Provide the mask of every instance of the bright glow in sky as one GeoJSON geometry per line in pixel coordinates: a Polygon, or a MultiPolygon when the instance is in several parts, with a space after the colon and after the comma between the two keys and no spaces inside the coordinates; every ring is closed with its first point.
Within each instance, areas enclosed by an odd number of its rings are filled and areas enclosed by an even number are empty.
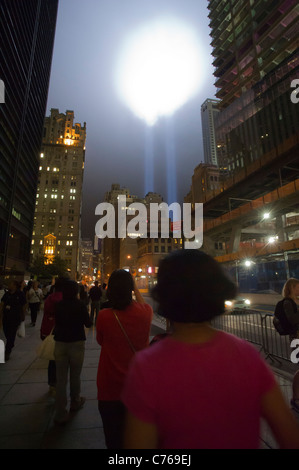
{"type": "Polygon", "coordinates": [[[140,118],[145,120],[149,125],[154,125],[160,116],[171,115],[197,93],[203,81],[204,67],[199,39],[191,28],[183,22],[173,19],[162,19],[147,24],[140,28],[128,37],[122,49],[116,70],[117,89],[120,96],[131,110],[140,118]]]}

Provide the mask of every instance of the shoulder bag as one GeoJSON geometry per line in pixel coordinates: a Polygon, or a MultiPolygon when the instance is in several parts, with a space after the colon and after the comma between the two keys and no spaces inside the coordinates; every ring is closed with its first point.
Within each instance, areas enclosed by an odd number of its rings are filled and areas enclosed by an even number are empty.
{"type": "Polygon", "coordinates": [[[53,328],[51,332],[46,338],[45,338],[37,349],[37,356],[42,359],[45,359],[55,361],[54,350],[55,352],[55,342],[53,332],[53,328]]]}
{"type": "Polygon", "coordinates": [[[113,311],[115,317],[123,333],[126,338],[127,341],[130,346],[130,347],[134,354],[135,352],[136,354],[136,351],[128,336],[119,319],[115,311],[113,311]]]}

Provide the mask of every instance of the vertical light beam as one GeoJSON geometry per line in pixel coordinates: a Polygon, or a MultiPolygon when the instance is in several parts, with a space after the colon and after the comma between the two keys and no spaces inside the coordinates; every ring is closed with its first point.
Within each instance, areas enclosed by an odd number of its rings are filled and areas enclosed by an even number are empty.
{"type": "Polygon", "coordinates": [[[149,192],[154,192],[154,160],[153,137],[153,127],[145,125],[145,180],[144,184],[145,190],[145,196],[149,192]]]}
{"type": "Polygon", "coordinates": [[[172,116],[168,116],[170,117],[165,118],[165,128],[166,126],[165,133],[166,154],[167,176],[167,188],[168,204],[171,204],[173,202],[177,202],[177,191],[176,168],[176,153],[175,146],[174,129],[174,125],[172,116]]]}

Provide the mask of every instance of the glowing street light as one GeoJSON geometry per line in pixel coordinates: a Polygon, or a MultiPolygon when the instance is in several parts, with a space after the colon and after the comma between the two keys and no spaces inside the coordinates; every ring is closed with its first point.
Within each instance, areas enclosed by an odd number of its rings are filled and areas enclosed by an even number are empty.
{"type": "Polygon", "coordinates": [[[250,260],[246,260],[244,264],[245,264],[246,267],[250,267],[253,263],[254,262],[250,260]]]}

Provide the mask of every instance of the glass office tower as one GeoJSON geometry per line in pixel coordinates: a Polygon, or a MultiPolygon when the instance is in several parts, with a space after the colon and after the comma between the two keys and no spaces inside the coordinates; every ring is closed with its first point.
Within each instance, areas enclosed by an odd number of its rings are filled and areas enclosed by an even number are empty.
{"type": "Polygon", "coordinates": [[[216,138],[221,160],[218,164],[227,169],[227,175],[243,170],[246,177],[246,170],[256,162],[263,165],[270,161],[292,162],[298,153],[299,105],[291,101],[292,81],[299,78],[299,5],[297,0],[211,0],[209,3],[211,32],[217,92],[216,96],[220,101],[216,124],[216,138]]]}
{"type": "Polygon", "coordinates": [[[47,100],[58,7],[58,0],[0,0],[0,77],[5,87],[5,103],[0,104],[0,277],[22,277],[26,271],[29,262],[39,165],[39,159],[47,100]]]}

